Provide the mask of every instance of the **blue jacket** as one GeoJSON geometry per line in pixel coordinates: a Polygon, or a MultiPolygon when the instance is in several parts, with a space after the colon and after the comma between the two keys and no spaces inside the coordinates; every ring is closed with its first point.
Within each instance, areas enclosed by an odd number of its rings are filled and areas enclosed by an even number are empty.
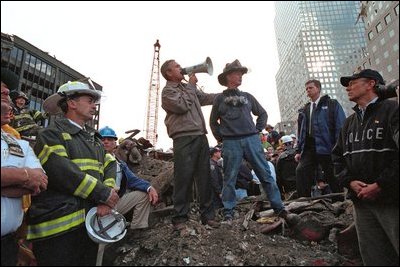
{"type": "MultiPolygon", "coordinates": [[[[342,107],[336,100],[332,99],[327,95],[322,96],[314,112],[312,124],[313,124],[316,153],[323,155],[330,155],[346,118],[342,107]]],[[[305,142],[307,133],[310,107],[311,103],[310,102],[305,105],[303,109],[299,110],[298,123],[299,128],[298,131],[298,142],[297,153],[302,153],[304,150],[305,142]]]]}
{"type": "Polygon", "coordinates": [[[120,198],[125,193],[127,188],[129,189],[142,191],[147,193],[148,188],[152,185],[149,182],[138,177],[131,171],[125,162],[117,159],[122,171],[123,176],[122,174],[121,186],[119,192],[120,198]]]}

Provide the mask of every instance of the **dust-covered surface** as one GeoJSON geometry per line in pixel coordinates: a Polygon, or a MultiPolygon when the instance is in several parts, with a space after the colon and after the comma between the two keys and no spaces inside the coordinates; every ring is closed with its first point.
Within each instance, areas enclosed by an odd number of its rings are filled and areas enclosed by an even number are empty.
{"type": "MultiPolygon", "coordinates": [[[[331,234],[319,242],[309,241],[299,241],[290,228],[284,225],[267,234],[260,233],[260,228],[263,224],[256,222],[256,215],[248,222],[248,230],[244,230],[243,222],[247,213],[254,206],[251,202],[238,205],[236,216],[231,226],[223,224],[217,229],[212,229],[200,223],[196,207],[194,206],[190,215],[190,219],[187,223],[188,231],[182,232],[174,231],[169,213],[160,213],[151,217],[152,226],[148,230],[137,233],[129,231],[126,237],[118,243],[108,246],[104,254],[103,265],[128,266],[267,266],[275,265],[292,266],[347,266],[362,265],[358,257],[339,254],[334,236],[331,234]]],[[[343,222],[335,225],[349,225],[353,219],[348,212],[343,212],[335,218],[343,222]]],[[[219,214],[217,219],[222,219],[219,214]]]]}

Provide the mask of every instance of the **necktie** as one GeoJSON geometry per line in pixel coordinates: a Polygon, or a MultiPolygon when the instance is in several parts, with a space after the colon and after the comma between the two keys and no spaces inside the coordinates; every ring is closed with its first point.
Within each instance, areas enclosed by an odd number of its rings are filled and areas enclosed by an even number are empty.
{"type": "Polygon", "coordinates": [[[313,102],[312,107],[310,118],[309,130],[309,134],[312,136],[313,135],[313,131],[312,122],[313,117],[316,106],[316,104],[317,103],[313,102]]]}

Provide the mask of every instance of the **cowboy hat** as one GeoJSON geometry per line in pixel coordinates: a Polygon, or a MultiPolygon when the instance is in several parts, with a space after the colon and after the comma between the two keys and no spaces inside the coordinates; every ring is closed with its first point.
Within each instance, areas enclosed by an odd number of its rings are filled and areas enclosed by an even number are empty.
{"type": "Polygon", "coordinates": [[[221,85],[226,86],[227,80],[226,81],[226,76],[232,72],[237,71],[243,72],[241,73],[244,74],[248,72],[248,68],[242,66],[240,62],[237,59],[231,63],[227,63],[223,71],[219,76],[218,74],[218,80],[221,85]]]}

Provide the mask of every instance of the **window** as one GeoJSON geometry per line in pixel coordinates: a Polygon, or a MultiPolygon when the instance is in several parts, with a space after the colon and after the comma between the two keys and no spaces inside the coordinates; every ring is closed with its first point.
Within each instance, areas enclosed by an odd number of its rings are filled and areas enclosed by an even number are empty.
{"type": "Polygon", "coordinates": [[[388,58],[389,57],[389,53],[390,52],[386,51],[384,53],[384,58],[388,58]]]}
{"type": "Polygon", "coordinates": [[[389,33],[390,38],[394,37],[395,34],[393,28],[389,33]]]}
{"type": "Polygon", "coordinates": [[[392,20],[390,14],[389,14],[387,15],[386,15],[384,19],[387,26],[392,20]]]}
{"type": "Polygon", "coordinates": [[[383,28],[381,22],[380,22],[376,25],[376,29],[379,34],[381,32],[383,28]]]}
{"type": "Polygon", "coordinates": [[[391,72],[393,68],[392,69],[392,65],[388,65],[387,68],[388,72],[391,72]]]}
{"type": "Polygon", "coordinates": [[[372,40],[374,36],[373,31],[370,31],[368,34],[368,39],[371,40],[372,40]]]}
{"type": "Polygon", "coordinates": [[[383,38],[380,40],[380,44],[383,45],[386,43],[385,40],[385,38],[383,38]]]}

